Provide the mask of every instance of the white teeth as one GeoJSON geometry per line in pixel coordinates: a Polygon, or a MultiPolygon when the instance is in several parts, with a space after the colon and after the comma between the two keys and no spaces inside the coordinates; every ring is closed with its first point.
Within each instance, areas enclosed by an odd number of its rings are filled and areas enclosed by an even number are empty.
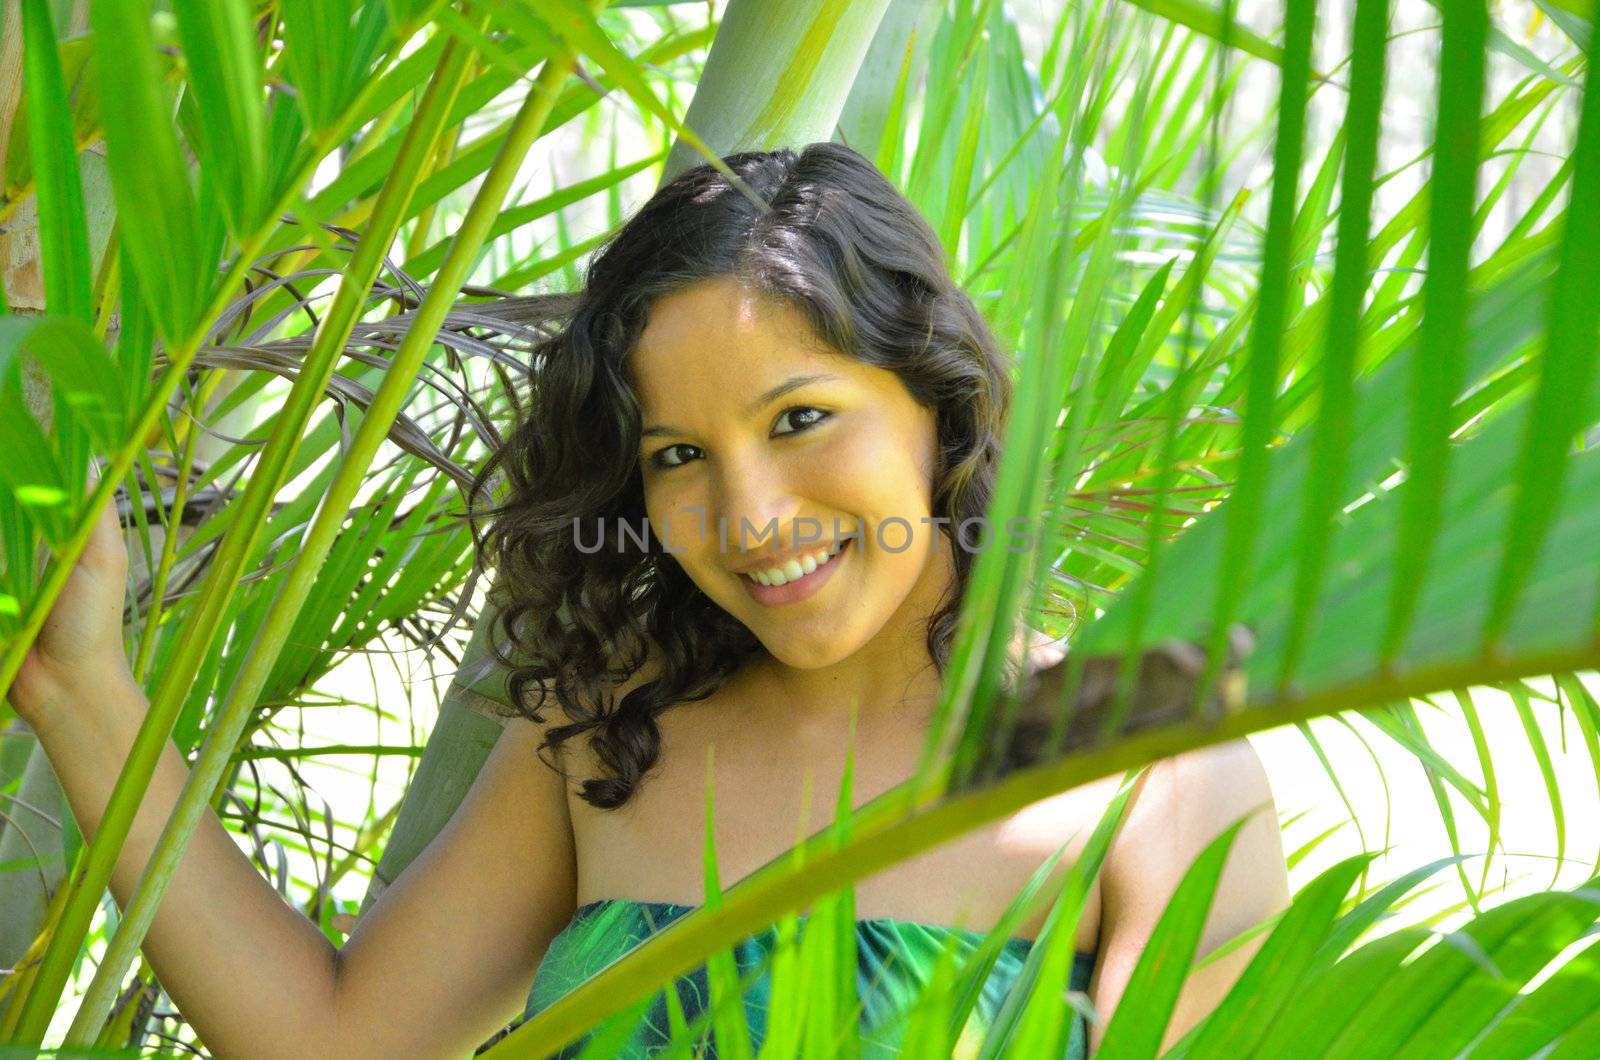
{"type": "Polygon", "coordinates": [[[842,543],[837,542],[827,548],[817,550],[776,568],[751,572],[746,575],[761,585],[772,587],[787,584],[813,572],[839,552],[842,547],[842,543]]]}

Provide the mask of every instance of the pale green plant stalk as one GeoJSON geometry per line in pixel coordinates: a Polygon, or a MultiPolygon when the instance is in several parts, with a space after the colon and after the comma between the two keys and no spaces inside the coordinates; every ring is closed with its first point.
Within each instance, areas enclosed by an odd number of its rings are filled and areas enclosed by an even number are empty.
{"type": "MultiPolygon", "coordinates": [[[[683,124],[723,154],[830,139],[889,0],[794,0],[779,6],[735,0],[727,9],[683,124]]],[[[690,143],[678,142],[669,156],[661,179],[664,184],[700,159],[690,143]]]]}

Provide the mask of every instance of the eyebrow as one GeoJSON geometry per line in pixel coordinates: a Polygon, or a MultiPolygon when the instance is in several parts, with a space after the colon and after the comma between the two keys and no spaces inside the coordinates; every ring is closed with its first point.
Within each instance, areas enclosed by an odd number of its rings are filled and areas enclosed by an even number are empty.
{"type": "MultiPolygon", "coordinates": [[[[745,416],[751,416],[787,393],[813,383],[825,381],[837,381],[840,377],[826,372],[795,376],[770,388],[749,404],[745,410],[745,416]]],[[[682,435],[687,433],[675,427],[664,425],[653,425],[644,429],[641,433],[642,438],[670,435],[682,435]]]]}

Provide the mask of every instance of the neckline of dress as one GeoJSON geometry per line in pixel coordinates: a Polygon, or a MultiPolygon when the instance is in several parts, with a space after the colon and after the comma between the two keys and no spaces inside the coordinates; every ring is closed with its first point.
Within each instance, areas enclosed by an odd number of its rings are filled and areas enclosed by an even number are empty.
{"type": "MultiPolygon", "coordinates": [[[[699,909],[703,906],[663,901],[651,901],[626,898],[610,897],[587,902],[577,907],[573,916],[574,923],[585,913],[602,906],[622,904],[631,906],[688,911],[699,909]]],[[[990,933],[974,929],[941,925],[893,917],[880,916],[856,918],[856,925],[869,924],[917,927],[927,930],[983,938],[990,933]]],[[[1031,949],[1037,940],[1011,936],[1004,941],[1006,946],[1021,946],[1031,949]]],[[[1093,958],[1096,952],[1075,949],[1074,953],[1077,958],[1093,958]]],[[[808,920],[808,914],[799,914],[799,920],[808,920]]]]}

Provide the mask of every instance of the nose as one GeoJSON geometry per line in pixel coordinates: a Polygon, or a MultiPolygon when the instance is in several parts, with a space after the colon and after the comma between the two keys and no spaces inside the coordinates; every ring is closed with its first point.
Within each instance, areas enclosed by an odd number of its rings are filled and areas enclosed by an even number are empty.
{"type": "MultiPolygon", "coordinates": [[[[715,495],[709,515],[714,532],[720,532],[719,543],[732,561],[788,551],[793,548],[800,505],[781,463],[754,453],[723,462],[715,481],[715,495]]],[[[800,530],[816,539],[817,530],[802,520],[800,530]]]]}

